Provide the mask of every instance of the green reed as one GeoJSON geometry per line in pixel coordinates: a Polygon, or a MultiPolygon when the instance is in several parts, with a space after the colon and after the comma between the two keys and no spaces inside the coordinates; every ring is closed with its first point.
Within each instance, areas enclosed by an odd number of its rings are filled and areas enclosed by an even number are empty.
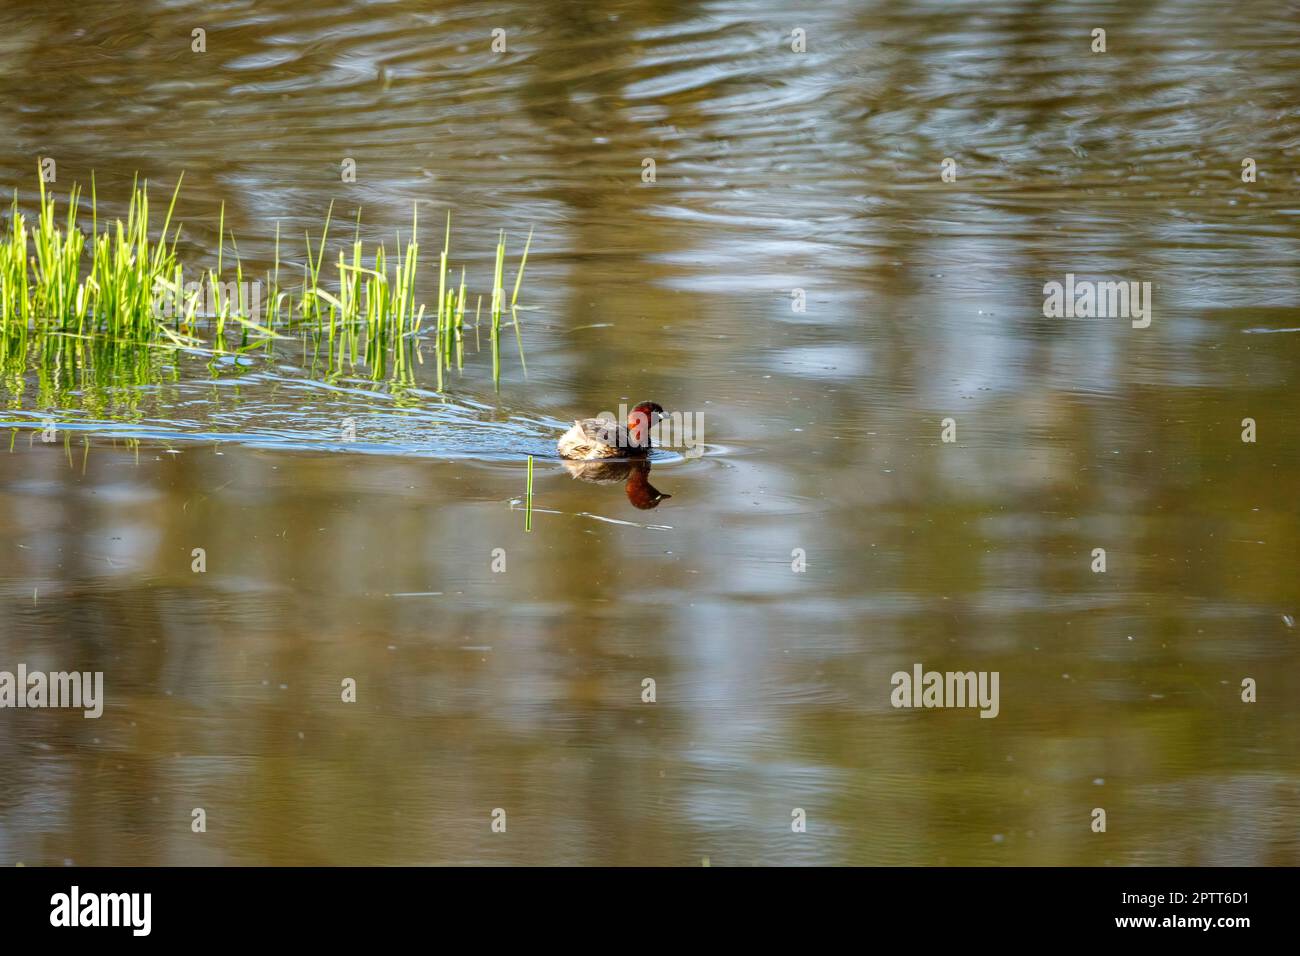
{"type": "Polygon", "coordinates": [[[534,462],[533,456],[529,455],[527,461],[526,509],[526,532],[531,532],[532,528],[533,498],[533,484],[534,462]]]}
{"type": "MultiPolygon", "coordinates": [[[[414,211],[408,238],[398,234],[392,252],[383,241],[367,249],[360,237],[359,212],[352,241],[326,266],[333,206],[329,206],[318,242],[307,234],[298,288],[283,288],[280,228],[276,227],[274,264],[259,282],[248,284],[234,235],[226,230],[224,203],[220,213],[216,265],[188,283],[177,250],[182,226],[172,225],[181,186],[178,181],[156,239],[151,239],[148,183],[133,183],[126,219],[100,224],[93,177],[91,232],[85,234],[78,223],[81,189],[72,187],[65,219],[57,219],[56,203],[41,180],[38,212],[32,221],[21,211],[15,191],[7,230],[0,238],[0,353],[27,353],[27,343],[55,335],[170,348],[199,349],[217,354],[272,347],[274,341],[298,334],[325,348],[334,375],[366,364],[373,378],[413,385],[415,365],[424,363],[424,349],[432,347],[437,390],[444,390],[444,372],[465,368],[465,332],[472,327],[478,352],[481,295],[473,326],[467,326],[467,272],[462,266],[457,282],[451,270],[451,214],[447,215],[439,264],[436,309],[418,302],[419,222],[414,211]],[[233,276],[227,276],[227,241],[234,258],[233,276]],[[436,317],[430,328],[423,326],[428,311],[436,317]]],[[[505,304],[504,283],[506,235],[498,238],[493,274],[490,344],[494,388],[500,389],[500,332],[505,304]]],[[[520,258],[510,304],[521,370],[527,375],[517,303],[532,235],[531,231],[520,258]]]]}

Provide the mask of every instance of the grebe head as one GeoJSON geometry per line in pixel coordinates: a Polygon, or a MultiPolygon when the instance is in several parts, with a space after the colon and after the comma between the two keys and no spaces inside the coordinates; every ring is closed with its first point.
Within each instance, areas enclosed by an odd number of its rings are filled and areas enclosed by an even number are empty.
{"type": "Polygon", "coordinates": [[[664,409],[657,403],[651,402],[642,402],[633,408],[629,414],[627,429],[630,443],[634,446],[647,446],[649,442],[649,429],[665,417],[664,409]]]}

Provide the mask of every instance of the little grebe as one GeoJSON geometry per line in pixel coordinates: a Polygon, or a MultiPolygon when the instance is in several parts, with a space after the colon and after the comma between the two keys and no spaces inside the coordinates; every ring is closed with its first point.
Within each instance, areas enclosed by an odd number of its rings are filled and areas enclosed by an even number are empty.
{"type": "Polygon", "coordinates": [[[559,455],[566,459],[587,461],[611,458],[645,458],[650,450],[650,428],[664,417],[664,410],[657,403],[643,402],[631,410],[626,427],[618,426],[606,419],[599,418],[579,420],[557,441],[559,455]]]}

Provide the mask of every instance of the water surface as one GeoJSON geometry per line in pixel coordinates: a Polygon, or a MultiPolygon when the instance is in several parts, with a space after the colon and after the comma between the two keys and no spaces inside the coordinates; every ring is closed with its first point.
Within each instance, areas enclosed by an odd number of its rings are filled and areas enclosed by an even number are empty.
{"type": "MultiPolygon", "coordinates": [[[[354,368],[323,375],[312,349],[296,339],[239,358],[167,352],[122,368],[8,369],[0,387],[0,668],[103,670],[106,713],[0,710],[0,862],[35,864],[268,863],[901,864],[1300,864],[1300,707],[1297,490],[1300,474],[1296,37],[1290,4],[853,3],[794,9],[763,2],[553,4],[9,2],[0,16],[0,186],[31,198],[37,155],[57,158],[59,193],[96,175],[101,215],[120,211],[136,171],[167,192],[183,171],[184,257],[197,269],[215,264],[220,202],[248,269],[267,268],[275,236],[317,235],[329,203],[370,242],[452,212],[472,283],[486,289],[497,229],[535,231],[522,316],[528,376],[508,347],[500,393],[479,361],[437,393],[427,363],[401,388],[354,368]],[[646,399],[704,415],[707,455],[661,454],[652,481],[672,498],[642,511],[616,485],[580,482],[547,456],[567,422],[646,399]],[[1042,285],[1065,275],[1152,282],[1154,321],[1044,319],[1042,285]],[[924,667],[1000,672],[1000,714],[892,708],[890,674],[924,667]],[[521,510],[526,456],[537,455],[532,533],[521,510]],[[1088,51],[1093,27],[1107,28],[1109,53],[1088,51]],[[204,26],[208,52],[190,52],[191,29],[204,26]],[[1258,703],[1240,701],[1244,677],[1258,681],[1258,703]],[[494,27],[507,30],[507,53],[489,51],[494,27]],[[807,53],[791,52],[792,28],[807,30],[807,53]],[[808,832],[791,832],[791,809],[807,811],[808,832]],[[493,809],[507,810],[507,833],[490,832],[493,809]],[[957,160],[957,182],[939,180],[944,157],[957,160]],[[193,808],[207,810],[207,833],[191,832],[193,808]],[[1094,807],[1108,813],[1106,834],[1089,829],[1094,807]]],[[[437,235],[428,232],[422,274],[436,276],[437,235]]]]}

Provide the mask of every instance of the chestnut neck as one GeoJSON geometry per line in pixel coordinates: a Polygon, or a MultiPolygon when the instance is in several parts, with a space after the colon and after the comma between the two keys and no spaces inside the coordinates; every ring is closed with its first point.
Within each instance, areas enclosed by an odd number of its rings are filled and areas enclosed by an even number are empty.
{"type": "Polygon", "coordinates": [[[650,428],[652,424],[652,413],[634,410],[629,416],[626,427],[629,443],[635,447],[648,448],[650,441],[650,428]]]}

